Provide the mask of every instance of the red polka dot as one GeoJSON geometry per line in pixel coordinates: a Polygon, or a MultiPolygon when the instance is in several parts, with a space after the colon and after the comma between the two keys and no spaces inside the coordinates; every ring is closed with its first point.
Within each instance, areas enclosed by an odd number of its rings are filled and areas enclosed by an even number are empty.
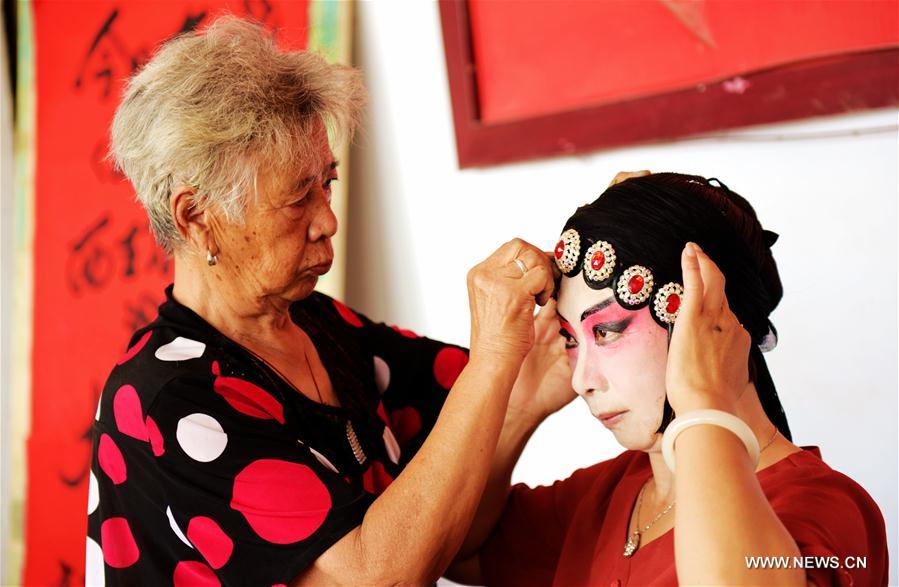
{"type": "Polygon", "coordinates": [[[290,544],[311,536],[323,523],[331,507],[331,497],[326,487],[308,466],[286,461],[271,459],[260,459],[245,467],[235,478],[231,504],[232,508],[242,513],[251,527],[262,538],[275,544],[290,544]]]}
{"type": "MultiPolygon", "coordinates": [[[[236,377],[219,376],[215,379],[214,388],[215,392],[221,395],[233,408],[242,413],[259,419],[273,419],[282,424],[285,423],[282,406],[280,402],[263,389],[252,383],[236,377]]],[[[213,372],[218,374],[218,366],[217,361],[213,367],[213,372]]]]}
{"type": "Polygon", "coordinates": [[[130,385],[123,385],[117,391],[113,399],[113,409],[116,425],[119,431],[126,435],[139,440],[148,441],[149,439],[138,394],[134,387],[130,385]]]}
{"type": "Polygon", "coordinates": [[[383,402],[379,402],[377,409],[377,413],[381,420],[387,425],[389,425],[389,421],[387,416],[383,402]]]}
{"type": "Polygon", "coordinates": [[[362,480],[364,489],[368,492],[379,496],[392,482],[393,478],[386,471],[383,464],[379,461],[373,460],[371,465],[367,471],[363,474],[362,480]]]}
{"type": "Polygon", "coordinates": [[[449,390],[456,380],[468,361],[468,355],[461,349],[454,347],[447,347],[439,351],[435,359],[434,366],[434,374],[437,381],[443,388],[449,390]]]}
{"type": "Polygon", "coordinates": [[[341,302],[335,299],[333,302],[337,311],[346,322],[355,327],[362,327],[363,324],[359,317],[349,308],[341,302]]]}
{"type": "Polygon", "coordinates": [[[415,409],[411,407],[406,407],[391,412],[389,416],[390,426],[398,442],[402,445],[409,441],[413,437],[421,430],[421,418],[419,412],[415,409]]]}
{"type": "Polygon", "coordinates": [[[207,517],[199,516],[191,519],[187,528],[187,537],[213,569],[219,569],[227,563],[233,551],[233,542],[215,521],[207,517]]]}
{"type": "Polygon", "coordinates": [[[405,337],[415,339],[421,337],[413,331],[405,329],[399,327],[394,325],[391,328],[405,337]]]}
{"type": "Polygon", "coordinates": [[[127,350],[117,362],[117,366],[126,362],[138,354],[147,343],[152,335],[152,331],[148,331],[142,336],[140,340],[127,350]]]}
{"type": "Polygon", "coordinates": [[[122,517],[115,517],[105,520],[101,526],[101,541],[104,561],[110,566],[116,568],[124,568],[132,565],[139,559],[139,551],[127,520],[122,517]]]}
{"type": "Polygon", "coordinates": [[[119,485],[125,481],[127,477],[127,471],[124,459],[122,453],[113,440],[109,435],[104,433],[101,436],[98,449],[98,460],[101,470],[112,480],[115,485],[119,485]]]}
{"type": "Polygon", "coordinates": [[[213,570],[203,563],[196,561],[182,561],[177,564],[174,572],[173,579],[174,587],[218,587],[220,583],[213,570]]]}
{"type": "Polygon", "coordinates": [[[149,416],[146,417],[146,427],[153,454],[158,457],[163,455],[165,451],[164,446],[164,441],[160,431],[154,420],[149,416]]]}

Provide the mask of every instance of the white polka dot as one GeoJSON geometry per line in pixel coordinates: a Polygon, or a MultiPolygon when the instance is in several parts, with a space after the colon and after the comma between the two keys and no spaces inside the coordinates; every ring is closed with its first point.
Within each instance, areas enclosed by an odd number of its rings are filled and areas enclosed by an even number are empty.
{"type": "Polygon", "coordinates": [[[390,369],[387,363],[379,356],[374,356],[374,376],[377,387],[380,393],[384,393],[389,385],[390,379],[390,369]]]}
{"type": "Polygon", "coordinates": [[[202,357],[206,347],[204,343],[182,337],[178,337],[171,342],[158,348],[155,353],[157,359],[165,361],[179,361],[202,357]]]}
{"type": "Polygon", "coordinates": [[[105,584],[105,575],[104,560],[102,550],[99,544],[91,538],[89,536],[86,541],[85,587],[103,587],[105,584]]]}
{"type": "Polygon", "coordinates": [[[183,451],[192,459],[202,462],[210,462],[219,457],[225,449],[228,441],[228,437],[217,420],[208,415],[200,413],[193,413],[179,420],[176,430],[176,438],[183,451]]]}
{"type": "Polygon", "coordinates": [[[97,480],[93,472],[91,470],[89,480],[88,505],[88,515],[92,514],[97,508],[99,504],[99,496],[97,480]]]}
{"type": "Polygon", "coordinates": [[[98,399],[96,411],[95,416],[95,421],[99,421],[102,399],[102,394],[98,399]]]}
{"type": "Polygon", "coordinates": [[[385,426],[383,436],[384,443],[389,457],[394,464],[398,464],[401,452],[398,444],[392,432],[389,427],[385,426]]]}
{"type": "Polygon", "coordinates": [[[176,535],[183,543],[192,548],[194,548],[192,544],[186,538],[178,526],[175,520],[172,512],[170,507],[166,507],[166,514],[171,528],[176,535]]]}
{"type": "Polygon", "coordinates": [[[339,474],[339,472],[335,466],[323,455],[314,449],[310,447],[308,448],[312,453],[318,460],[322,464],[326,467],[331,470],[335,473],[339,474]]]}

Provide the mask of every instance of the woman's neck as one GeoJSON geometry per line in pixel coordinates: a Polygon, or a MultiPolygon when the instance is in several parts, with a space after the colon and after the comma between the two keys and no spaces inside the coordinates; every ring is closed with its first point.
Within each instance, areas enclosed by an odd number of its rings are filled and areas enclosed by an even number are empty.
{"type": "MultiPolygon", "coordinates": [[[[774,434],[775,426],[768,418],[759,400],[755,386],[750,381],[736,404],[735,415],[748,425],[757,439],[762,450],[756,471],[766,468],[792,453],[801,450],[780,434],[774,434]]],[[[661,435],[657,435],[656,443],[648,453],[652,472],[651,480],[653,501],[668,504],[675,500],[674,476],[665,463],[661,451],[661,435]]]]}
{"type": "Polygon", "coordinates": [[[223,268],[208,267],[204,259],[201,265],[196,259],[176,255],[173,295],[178,302],[192,310],[220,332],[234,341],[251,347],[260,342],[276,340],[284,336],[293,334],[296,328],[289,316],[290,302],[274,296],[258,295],[245,288],[245,284],[239,280],[217,275],[216,270],[224,273],[223,268]]]}

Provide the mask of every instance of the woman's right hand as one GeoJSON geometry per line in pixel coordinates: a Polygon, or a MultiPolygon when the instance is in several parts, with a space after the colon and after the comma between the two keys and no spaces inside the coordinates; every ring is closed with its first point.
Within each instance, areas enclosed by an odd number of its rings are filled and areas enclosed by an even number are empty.
{"type": "Polygon", "coordinates": [[[522,361],[534,343],[534,304],[544,305],[551,297],[554,286],[552,266],[549,257],[538,248],[520,239],[513,239],[496,250],[492,255],[468,272],[468,286],[471,317],[471,358],[483,356],[496,360],[522,361]],[[524,264],[525,272],[517,265],[516,258],[524,264]]]}

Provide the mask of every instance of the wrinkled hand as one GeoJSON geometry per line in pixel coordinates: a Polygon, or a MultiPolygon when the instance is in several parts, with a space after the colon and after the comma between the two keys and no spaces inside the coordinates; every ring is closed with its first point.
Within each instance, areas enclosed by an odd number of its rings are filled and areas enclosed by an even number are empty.
{"type": "Polygon", "coordinates": [[[468,287],[472,326],[471,331],[471,355],[500,360],[522,361],[530,350],[535,340],[534,325],[534,304],[544,305],[550,298],[554,286],[552,269],[548,257],[536,247],[520,239],[514,239],[502,246],[487,259],[470,270],[468,276],[468,287]],[[524,264],[526,271],[522,272],[515,262],[516,258],[524,264]]]}
{"type": "Polygon", "coordinates": [[[682,254],[684,297],[674,328],[669,349],[666,377],[668,399],[675,413],[680,414],[697,409],[711,408],[733,412],[737,401],[748,382],[748,360],[751,338],[730,309],[725,294],[725,278],[713,261],[695,244],[688,243],[682,254]]]}
{"type": "Polygon", "coordinates": [[[652,174],[652,172],[648,170],[642,170],[638,171],[624,171],[618,172],[610,183],[609,187],[613,186],[626,180],[631,178],[647,176],[652,174]]]}
{"type": "Polygon", "coordinates": [[[538,313],[535,320],[535,337],[534,344],[523,363],[510,398],[508,412],[512,417],[522,417],[533,421],[540,422],[572,401],[576,396],[571,384],[572,373],[566,352],[564,340],[558,333],[558,324],[555,300],[550,300],[538,313]]]}

